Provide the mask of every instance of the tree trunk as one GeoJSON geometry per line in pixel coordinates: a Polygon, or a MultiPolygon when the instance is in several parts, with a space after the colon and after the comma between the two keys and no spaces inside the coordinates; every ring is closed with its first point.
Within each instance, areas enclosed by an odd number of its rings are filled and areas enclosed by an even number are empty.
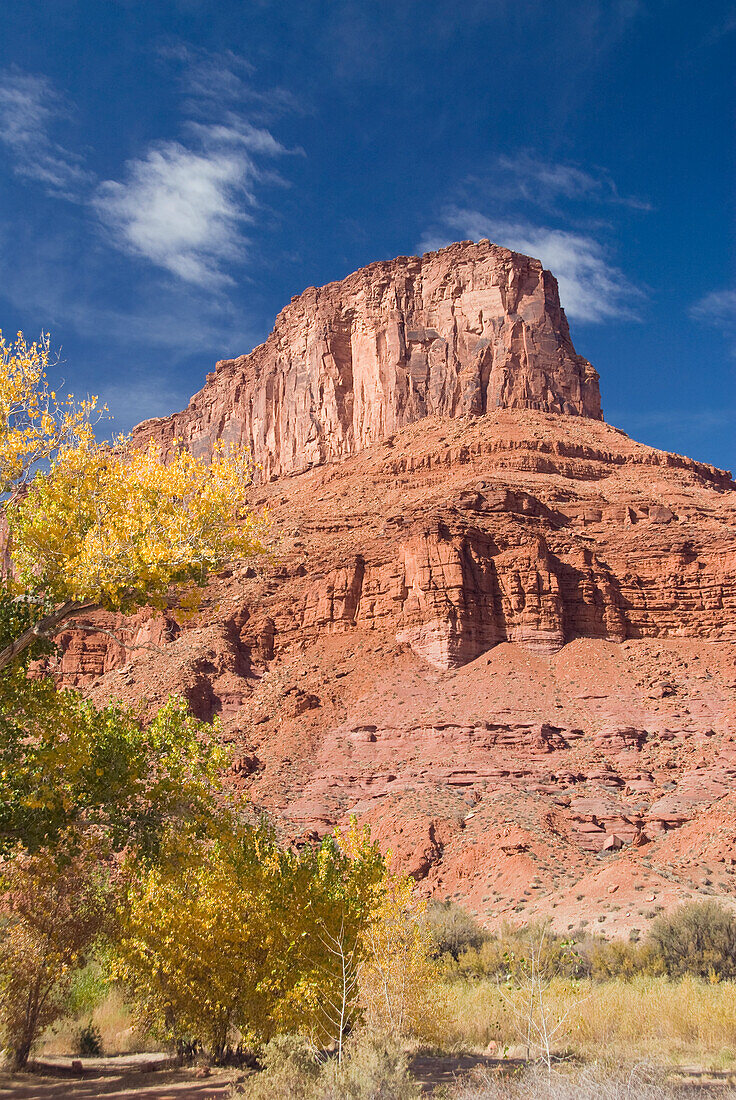
{"type": "Polygon", "coordinates": [[[25,1037],[21,1044],[15,1049],[13,1059],[13,1065],[16,1070],[21,1070],[26,1067],[30,1053],[31,1045],[31,1040],[25,1037]]]}

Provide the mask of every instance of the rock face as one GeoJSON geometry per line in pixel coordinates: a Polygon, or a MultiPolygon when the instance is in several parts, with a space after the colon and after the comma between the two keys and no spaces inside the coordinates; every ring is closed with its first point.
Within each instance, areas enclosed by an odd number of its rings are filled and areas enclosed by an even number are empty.
{"type": "Polygon", "coordinates": [[[703,893],[736,904],[736,487],[726,471],[640,445],[600,420],[595,373],[572,350],[552,282],[537,263],[482,243],[456,246],[420,260],[378,264],[322,291],[308,291],[282,314],[268,343],[244,359],[222,366],[184,414],[141,426],[139,440],[154,435],[166,445],[177,434],[205,448],[218,436],[251,438],[268,478],[247,490],[249,503],[270,507],[279,554],[271,564],[236,563],[211,582],[195,619],[144,611],[124,622],[98,615],[99,623],[138,647],[125,652],[107,633],[66,632],[56,670],[62,682],[81,687],[96,699],[145,700],[151,710],[179,691],[203,720],[217,716],[234,754],[230,779],[293,840],[318,837],[355,812],[429,893],[465,902],[489,924],[549,917],[561,932],[587,919],[604,934],[626,934],[668,907],[703,893]],[[417,389],[416,378],[433,379],[430,350],[445,339],[440,388],[417,389]],[[421,345],[422,368],[412,375],[408,331],[440,332],[421,345]],[[502,364],[506,364],[500,407],[490,398],[502,364]],[[353,313],[342,345],[335,335],[351,301],[353,313]],[[353,364],[342,386],[332,385],[339,364],[353,364]],[[468,332],[491,342],[475,356],[468,332]],[[502,312],[470,302],[494,302],[501,294],[502,312]],[[490,346],[490,371],[477,367],[490,346]]]}
{"type": "Polygon", "coordinates": [[[435,253],[370,265],[340,282],[306,290],[281,312],[267,341],[245,357],[221,361],[184,412],[140,425],[134,436],[139,445],[152,437],[167,447],[180,438],[197,454],[209,454],[216,438],[249,447],[264,479],[355,453],[425,416],[460,417],[483,414],[498,408],[527,408],[600,419],[601,413],[597,372],[573,348],[554,278],[538,261],[485,242],[456,244],[435,253]]]}

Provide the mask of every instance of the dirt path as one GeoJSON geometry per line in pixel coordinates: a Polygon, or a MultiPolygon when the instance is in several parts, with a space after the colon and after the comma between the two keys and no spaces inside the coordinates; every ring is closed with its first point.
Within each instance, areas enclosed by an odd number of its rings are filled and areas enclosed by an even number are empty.
{"type": "Polygon", "coordinates": [[[448,1086],[453,1084],[457,1078],[466,1074],[477,1065],[489,1069],[498,1068],[503,1064],[505,1068],[517,1063],[507,1060],[502,1064],[498,1059],[488,1056],[473,1054],[453,1054],[444,1056],[428,1055],[417,1055],[410,1060],[411,1073],[422,1088],[425,1093],[431,1093],[439,1086],[444,1085],[448,1086]]]}
{"type": "Polygon", "coordinates": [[[82,1078],[38,1075],[29,1073],[20,1075],[0,1074],[0,1100],[94,1100],[131,1100],[135,1097],[144,1100],[222,1100],[227,1096],[232,1078],[231,1074],[213,1072],[211,1078],[197,1079],[194,1071],[177,1069],[146,1073],[130,1073],[82,1078]]]}

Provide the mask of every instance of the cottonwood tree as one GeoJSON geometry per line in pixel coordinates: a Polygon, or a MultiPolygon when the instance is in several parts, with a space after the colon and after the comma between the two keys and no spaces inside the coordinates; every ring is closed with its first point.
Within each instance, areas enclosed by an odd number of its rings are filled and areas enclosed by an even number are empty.
{"type": "Polygon", "coordinates": [[[413,880],[387,871],[382,893],[363,934],[364,948],[358,972],[361,1004],[367,1022],[373,1029],[400,1037],[410,1034],[432,1040],[441,1032],[446,1009],[439,996],[438,963],[434,958],[435,942],[426,918],[426,903],[416,898],[413,892],[413,880]]]}
{"type": "Polygon", "coordinates": [[[48,336],[29,346],[21,335],[11,344],[0,335],[0,490],[6,527],[5,568],[8,599],[16,605],[16,616],[5,611],[5,626],[16,628],[0,650],[0,670],[80,616],[99,609],[127,612],[144,605],[163,606],[170,586],[204,582],[208,574],[231,557],[247,557],[264,551],[266,516],[245,510],[242,491],[253,473],[248,453],[217,449],[210,463],[197,460],[183,447],[175,447],[164,463],[160,449],[153,443],[144,451],[131,450],[124,438],[111,445],[95,441],[92,419],[97,398],[58,400],[45,379],[51,351],[48,336]]]}
{"type": "Polygon", "coordinates": [[[118,974],[126,980],[144,1021],[170,1042],[194,1036],[219,1060],[235,1035],[247,1043],[262,1043],[279,1034],[298,1031],[320,1045],[335,1038],[335,1018],[341,1034],[352,1010],[352,962],[363,950],[362,933],[373,916],[386,871],[383,859],[366,832],[348,855],[331,836],[317,848],[297,852],[281,847],[268,827],[263,824],[195,843],[179,834],[148,873],[131,882],[118,949],[118,974]],[[346,963],[343,971],[336,949],[346,963]]]}
{"type": "Polygon", "coordinates": [[[330,978],[321,1000],[319,1008],[322,1017],[320,1031],[326,1031],[334,1042],[339,1066],[343,1061],[345,1040],[360,1012],[359,993],[359,967],[361,942],[359,936],[346,934],[344,918],[335,932],[326,929],[314,929],[325,952],[325,972],[330,978]]]}
{"type": "Polygon", "coordinates": [[[194,719],[183,700],[171,697],[145,727],[137,711],[114,703],[98,709],[74,691],[57,692],[51,679],[29,680],[20,671],[8,685],[8,673],[0,679],[0,856],[9,854],[19,845],[31,852],[65,843],[70,831],[102,837],[113,853],[126,849],[145,859],[155,856],[167,832],[185,825],[197,833],[205,833],[224,813],[220,775],[230,757],[217,741],[218,728],[194,719]]]}
{"type": "Polygon", "coordinates": [[[39,1030],[58,1019],[74,971],[85,962],[85,954],[97,936],[102,933],[110,916],[109,881],[99,867],[99,851],[93,841],[87,838],[63,853],[46,851],[32,855],[22,852],[0,864],[0,917],[3,927],[0,939],[0,1008],[4,1045],[11,1050],[15,1067],[24,1068],[39,1030]]]}
{"type": "Polygon", "coordinates": [[[570,981],[570,991],[575,995],[566,1008],[558,1006],[550,995],[550,988],[562,961],[567,956],[569,969],[574,970],[569,961],[577,962],[579,958],[575,944],[571,941],[560,941],[553,952],[549,950],[547,926],[533,928],[524,954],[518,956],[512,952],[507,952],[505,958],[508,969],[505,989],[499,987],[499,992],[509,1010],[518,1034],[525,1046],[527,1060],[534,1058],[541,1062],[550,1076],[552,1071],[556,1047],[565,1032],[565,1026],[569,1016],[582,999],[579,986],[573,977],[570,981]]]}
{"type": "Polygon", "coordinates": [[[228,829],[219,806],[217,774],[225,759],[213,744],[213,731],[194,721],[182,701],[171,700],[144,731],[136,713],[114,705],[99,710],[73,692],[57,692],[51,679],[28,679],[29,660],[47,650],[61,626],[85,626],[78,616],[99,609],[127,613],[142,605],[165,606],[172,586],[200,584],[230,557],[262,553],[266,529],[265,517],[246,512],[242,493],[252,471],[248,454],[217,451],[211,463],[199,462],[180,447],[164,459],[156,446],[137,453],[122,439],[111,445],[96,442],[92,421],[96,400],[58,399],[45,379],[51,351],[48,336],[29,346],[21,335],[9,344],[0,336],[0,511],[2,515],[3,572],[0,587],[0,839],[2,894],[0,901],[1,1021],[18,1066],[25,1063],[38,1030],[57,1013],[64,985],[99,930],[99,885],[116,865],[111,856],[122,848],[145,868],[159,857],[163,835],[179,828],[191,836],[228,829]]]}

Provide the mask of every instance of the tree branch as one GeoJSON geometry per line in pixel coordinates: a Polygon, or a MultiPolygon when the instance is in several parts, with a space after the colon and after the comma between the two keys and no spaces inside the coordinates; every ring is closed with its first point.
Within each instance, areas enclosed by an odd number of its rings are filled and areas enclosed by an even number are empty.
{"type": "Polygon", "coordinates": [[[42,618],[30,627],[0,651],[0,671],[15,659],[25,653],[38,639],[48,639],[58,632],[61,627],[72,615],[94,611],[101,609],[99,603],[79,603],[75,601],[67,601],[42,618]]]}

